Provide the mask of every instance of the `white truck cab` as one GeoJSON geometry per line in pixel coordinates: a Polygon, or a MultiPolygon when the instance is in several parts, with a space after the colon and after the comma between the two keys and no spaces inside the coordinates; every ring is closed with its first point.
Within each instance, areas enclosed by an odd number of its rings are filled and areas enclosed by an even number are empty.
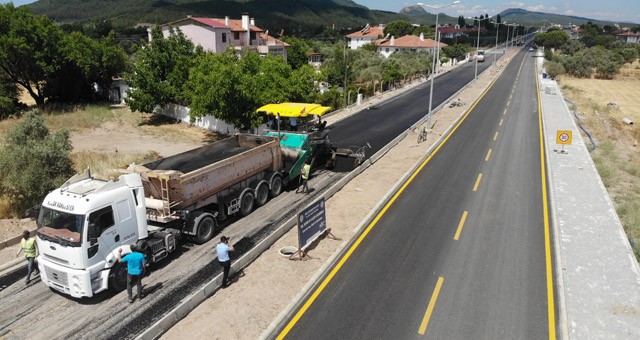
{"type": "Polygon", "coordinates": [[[118,263],[115,256],[117,249],[122,248],[124,254],[130,252],[129,246],[148,236],[144,194],[139,173],[122,175],[118,181],[106,181],[92,178],[88,169],[82,174],[75,175],[59,188],[48,194],[43,202],[37,222],[37,240],[39,251],[38,261],[42,282],[51,288],[74,297],[89,297],[110,287],[119,290],[126,288],[126,266],[118,263]]]}

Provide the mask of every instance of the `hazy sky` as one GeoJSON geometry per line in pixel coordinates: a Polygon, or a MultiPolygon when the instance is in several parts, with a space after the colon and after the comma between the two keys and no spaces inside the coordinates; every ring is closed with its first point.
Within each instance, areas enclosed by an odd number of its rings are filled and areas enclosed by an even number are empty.
{"type": "MultiPolygon", "coordinates": [[[[461,0],[459,4],[446,8],[441,11],[455,17],[462,15],[466,17],[487,14],[493,16],[508,8],[519,8],[532,11],[570,15],[602,20],[640,23],[640,1],[636,0],[576,0],[572,1],[536,0],[516,1],[494,0],[461,0]]],[[[398,12],[405,6],[421,2],[432,5],[440,5],[449,3],[454,1],[440,0],[435,1],[419,0],[415,2],[403,2],[406,0],[353,0],[357,3],[372,9],[377,9],[398,12]]],[[[33,2],[35,0],[14,0],[13,3],[17,6],[33,2]]],[[[0,4],[12,2],[7,0],[0,0],[0,4]]],[[[435,10],[427,8],[432,14],[435,10]]]]}
{"type": "MultiPolygon", "coordinates": [[[[537,0],[515,1],[493,0],[462,0],[457,4],[440,11],[452,16],[477,16],[485,14],[492,16],[508,8],[519,8],[532,11],[577,16],[602,20],[640,23],[640,1],[636,0],[577,0],[571,1],[537,0]]],[[[405,6],[415,4],[419,2],[430,5],[441,5],[450,3],[455,0],[440,0],[434,1],[416,0],[416,2],[404,2],[407,0],[353,0],[357,3],[372,9],[377,9],[397,12],[405,6]]],[[[426,8],[428,12],[434,13],[434,9],[426,8]]]]}

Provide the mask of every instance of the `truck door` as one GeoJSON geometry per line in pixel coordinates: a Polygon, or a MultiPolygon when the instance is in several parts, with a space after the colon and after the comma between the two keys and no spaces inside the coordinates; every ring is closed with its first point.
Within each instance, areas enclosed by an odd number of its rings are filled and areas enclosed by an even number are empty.
{"type": "Polygon", "coordinates": [[[120,237],[115,226],[114,212],[111,205],[89,213],[89,226],[88,230],[89,246],[88,250],[89,258],[89,265],[93,264],[97,261],[104,260],[108,254],[120,240],[120,237]],[[94,256],[97,254],[101,256],[94,256]]]}

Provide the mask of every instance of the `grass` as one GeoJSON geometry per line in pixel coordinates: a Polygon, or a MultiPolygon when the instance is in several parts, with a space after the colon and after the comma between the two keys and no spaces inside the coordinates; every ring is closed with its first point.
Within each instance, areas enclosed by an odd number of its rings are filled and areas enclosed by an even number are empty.
{"type": "Polygon", "coordinates": [[[620,122],[620,111],[612,110],[605,104],[612,102],[627,102],[622,107],[628,110],[627,114],[634,111],[633,107],[634,103],[627,98],[636,98],[640,73],[636,71],[639,67],[637,62],[629,66],[617,80],[595,85],[591,79],[573,79],[563,78],[562,90],[565,97],[575,103],[575,110],[585,113],[586,117],[584,123],[588,131],[599,141],[598,146],[592,154],[593,161],[611,198],[628,238],[636,245],[634,251],[636,258],[640,260],[640,166],[640,157],[634,142],[640,140],[640,130],[635,125],[628,126],[620,122]],[[609,87],[604,89],[597,87],[609,87]]]}
{"type": "Polygon", "coordinates": [[[159,155],[155,152],[137,153],[100,153],[83,151],[70,154],[70,157],[73,162],[75,171],[79,173],[90,166],[92,174],[96,177],[107,180],[110,179],[116,179],[120,173],[118,169],[125,169],[128,165],[133,163],[138,164],[144,164],[158,159],[159,155]]]}

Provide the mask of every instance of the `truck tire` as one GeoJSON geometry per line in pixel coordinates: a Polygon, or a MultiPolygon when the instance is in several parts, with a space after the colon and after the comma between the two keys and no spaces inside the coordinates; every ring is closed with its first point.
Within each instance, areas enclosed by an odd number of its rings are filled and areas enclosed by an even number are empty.
{"type": "Polygon", "coordinates": [[[283,185],[281,176],[277,175],[275,175],[271,178],[270,189],[270,194],[271,198],[277,197],[282,191],[282,189],[283,185]]]}
{"type": "Polygon", "coordinates": [[[213,214],[205,212],[200,212],[194,219],[195,231],[194,242],[198,244],[203,244],[207,242],[212,239],[216,231],[217,227],[217,222],[213,214]]]}
{"type": "Polygon", "coordinates": [[[245,191],[241,194],[240,199],[240,212],[241,216],[246,216],[250,214],[253,210],[255,197],[253,191],[249,189],[245,189],[245,191]]]}
{"type": "Polygon", "coordinates": [[[269,187],[267,182],[265,181],[259,184],[255,191],[256,195],[255,202],[258,207],[262,206],[267,203],[270,193],[269,187]]]}
{"type": "Polygon", "coordinates": [[[115,292],[119,292],[125,290],[127,286],[127,265],[118,262],[117,261],[110,271],[109,276],[109,289],[115,292]]]}

